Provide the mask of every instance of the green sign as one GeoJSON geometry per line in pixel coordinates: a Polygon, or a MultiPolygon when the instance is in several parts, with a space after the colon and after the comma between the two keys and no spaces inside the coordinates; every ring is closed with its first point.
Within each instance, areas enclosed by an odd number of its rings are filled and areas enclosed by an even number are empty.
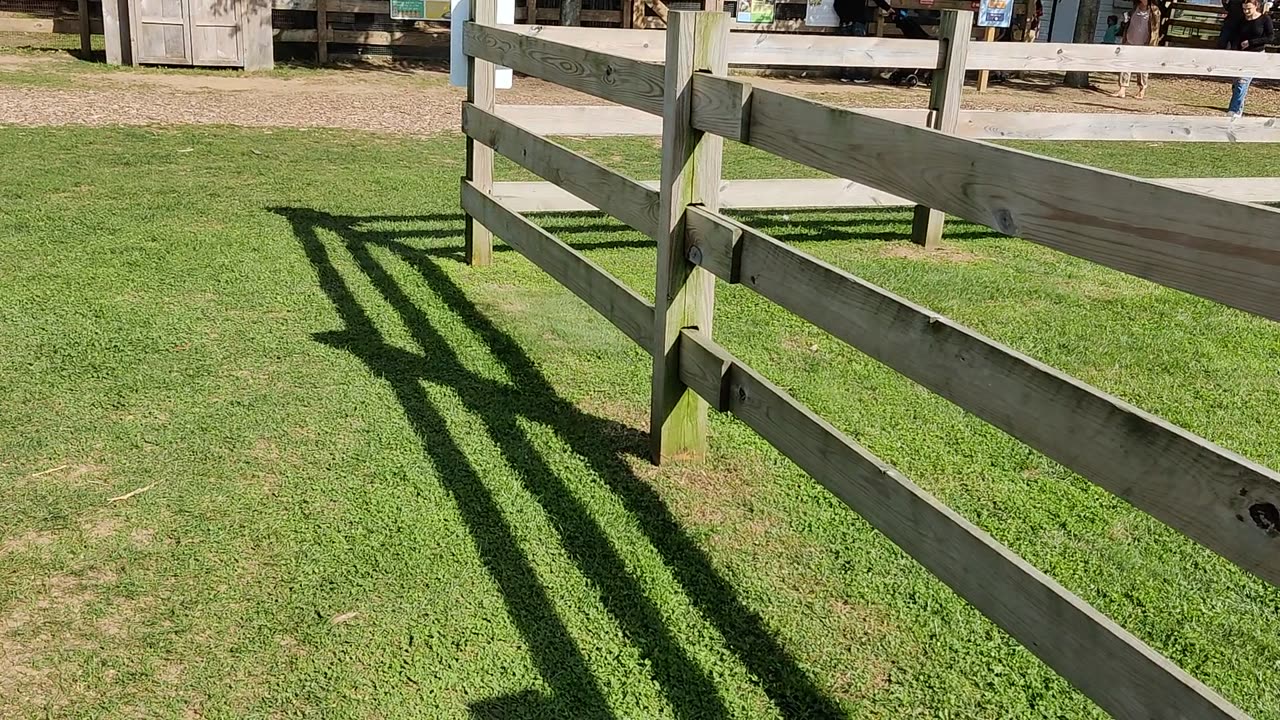
{"type": "Polygon", "coordinates": [[[451,5],[449,0],[389,0],[390,8],[390,15],[392,19],[410,20],[421,20],[436,21],[449,19],[451,5]]]}
{"type": "Polygon", "coordinates": [[[739,23],[772,23],[774,19],[774,0],[738,0],[736,18],[739,23]]]}

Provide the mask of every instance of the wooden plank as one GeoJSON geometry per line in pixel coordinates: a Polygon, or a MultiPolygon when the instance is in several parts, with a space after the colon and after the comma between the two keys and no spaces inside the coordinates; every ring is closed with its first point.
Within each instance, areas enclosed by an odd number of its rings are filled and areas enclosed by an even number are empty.
{"type": "MultiPolygon", "coordinates": [[[[1280,211],[1174,189],[1130,177],[933,131],[756,88],[751,99],[749,144],[825,172],[862,183],[1027,240],[1272,319],[1280,319],[1280,211]]],[[[694,83],[734,83],[732,79],[699,74],[694,83]]]]}
{"type": "MultiPolygon", "coordinates": [[[[662,136],[662,118],[656,115],[626,107],[613,105],[498,105],[495,112],[498,116],[537,134],[563,137],[662,136]]],[[[928,118],[929,110],[867,108],[859,111],[901,122],[923,126],[928,118]]],[[[1000,123],[1004,115],[1021,115],[1017,113],[1000,113],[992,111],[987,113],[961,113],[961,129],[965,127],[967,115],[981,115],[969,123],[974,132],[987,132],[991,124],[1000,123]]],[[[1038,126],[1028,118],[1019,120],[1009,137],[1031,136],[1038,126]]],[[[1276,137],[1280,141],[1280,124],[1271,118],[1246,118],[1235,122],[1254,121],[1276,128],[1276,137]]],[[[1059,115],[1049,113],[1025,113],[1047,124],[1059,115]]],[[[1241,136],[1241,141],[1269,137],[1269,132],[1248,132],[1241,136]]],[[[1087,132],[1087,124],[1083,120],[1069,124],[1073,132],[1087,132]]],[[[1138,122],[1148,116],[1136,115],[1115,116],[1138,122]]],[[[1223,132],[1209,137],[1227,139],[1223,132]]],[[[1160,137],[1172,140],[1169,133],[1160,137]]],[[[1081,118],[1090,116],[1081,113],[1081,118]]]]}
{"type": "MultiPolygon", "coordinates": [[[[491,112],[496,104],[496,65],[489,60],[468,55],[467,96],[467,103],[484,111],[491,112]]],[[[466,172],[463,178],[484,195],[492,191],[494,164],[493,149],[469,137],[465,140],[466,152],[466,172]]],[[[472,215],[468,214],[465,220],[464,239],[466,261],[473,266],[486,266],[492,263],[493,233],[472,215]]],[[[469,0],[470,16],[467,26],[490,24],[496,21],[496,0],[469,0]]]]}
{"type": "MultiPolygon", "coordinates": [[[[387,15],[390,11],[387,0],[327,0],[327,10],[336,13],[361,13],[387,15]]],[[[272,9],[280,10],[313,11],[317,10],[317,0],[272,0],[272,9]]]]}
{"type": "MultiPolygon", "coordinates": [[[[1280,475],[904,299],[791,248],[773,238],[721,216],[696,209],[690,211],[691,234],[708,244],[720,237],[706,228],[717,224],[740,234],[735,251],[740,259],[738,269],[707,265],[707,269],[726,280],[736,275],[748,287],[1009,434],[1265,580],[1280,586],[1280,527],[1271,521],[1280,502],[1280,475]]],[[[727,249],[710,247],[699,254],[703,258],[723,257],[727,249]]]]}
{"type": "Polygon", "coordinates": [[[126,0],[104,0],[102,4],[103,22],[102,33],[105,39],[106,61],[107,65],[132,65],[132,44],[130,40],[130,25],[128,11],[128,5],[126,0]]]}
{"type": "Polygon", "coordinates": [[[532,105],[498,105],[496,111],[497,116],[515,123],[536,134],[573,137],[644,136],[660,137],[662,133],[662,117],[627,107],[611,105],[542,106],[532,105]]]}
{"type": "MultiPolygon", "coordinates": [[[[977,92],[982,93],[986,92],[989,81],[989,70],[980,70],[978,73],[976,87],[977,92]]],[[[982,42],[994,42],[995,38],[995,27],[986,27],[983,30],[982,42]]]]}
{"type": "Polygon", "coordinates": [[[495,231],[506,242],[611,322],[630,339],[642,347],[649,347],[653,327],[653,306],[620,281],[564,243],[485,193],[473,183],[463,180],[461,194],[462,206],[467,213],[495,231]]]}
{"type": "MultiPolygon", "coordinates": [[[[760,33],[733,33],[729,40],[729,65],[794,66],[816,67],[827,66],[853,66],[887,68],[907,67],[934,68],[938,62],[939,46],[938,41],[760,33]]],[[[665,34],[633,29],[499,26],[504,30],[590,50],[647,62],[663,63],[665,55],[665,34]]]]}
{"type": "Polygon", "coordinates": [[[464,133],[538,175],[638,230],[652,236],[658,226],[659,200],[657,192],[577,153],[467,103],[463,108],[462,123],[464,133]]]}
{"type": "Polygon", "coordinates": [[[327,64],[328,60],[328,52],[329,30],[327,15],[327,4],[328,0],[315,0],[316,8],[316,13],[317,47],[316,51],[317,57],[317,63],[321,65],[327,64]]]}
{"type": "MultiPolygon", "coordinates": [[[[272,10],[266,2],[248,2],[241,5],[241,44],[244,67],[246,71],[264,71],[274,69],[274,51],[272,19],[272,10]]],[[[127,8],[129,0],[120,0],[121,6],[125,9],[124,14],[127,18],[127,8]]]]}
{"type": "MultiPolygon", "coordinates": [[[[940,46],[940,58],[930,83],[930,128],[949,134],[955,133],[961,109],[965,77],[966,59],[973,27],[973,12],[950,10],[943,13],[939,30],[940,46]]],[[[926,248],[933,248],[941,242],[945,213],[925,205],[917,205],[913,214],[912,241],[926,248]]]]}
{"type": "MultiPolygon", "coordinates": [[[[722,207],[732,209],[811,209],[908,206],[914,204],[906,199],[850,181],[841,179],[800,179],[796,180],[722,180],[719,192],[722,207]]],[[[500,182],[495,184],[494,195],[518,212],[561,212],[594,211],[596,207],[549,182],[500,182]]],[[[1259,203],[1280,202],[1280,178],[1188,178],[1151,180],[1157,184],[1239,201],[1259,203]]],[[[656,180],[639,183],[655,191],[659,185],[656,180]]]]}
{"type": "Polygon", "coordinates": [[[333,43],[393,47],[445,47],[448,43],[448,32],[397,31],[348,30],[329,29],[329,41],[333,43]]]}
{"type": "Polygon", "coordinates": [[[78,0],[78,16],[81,51],[82,57],[87,58],[91,57],[92,51],[92,46],[91,37],[92,33],[89,0],[78,0]]]}
{"type": "Polygon", "coordinates": [[[1280,119],[1268,117],[1250,117],[1235,119],[1224,117],[1153,115],[1130,113],[1034,113],[986,111],[967,111],[961,113],[955,135],[980,139],[1070,140],[1108,140],[1216,142],[1280,142],[1280,119]]]}
{"type": "Polygon", "coordinates": [[[680,340],[682,379],[708,401],[720,403],[953,590],[1116,718],[1247,718],[1244,713],[947,506],[943,504],[777,387],[710,341],[704,333],[685,330],[680,340]]]}
{"type": "MultiPolygon", "coordinates": [[[[474,56],[556,84],[623,105],[659,115],[663,112],[663,66],[646,63],[495,27],[487,27],[482,23],[468,23],[465,30],[465,50],[474,56]]],[[[585,34],[590,28],[574,28],[585,34]]],[[[623,33],[635,31],[614,30],[623,33]]]]}
{"type": "Polygon", "coordinates": [[[1228,77],[1249,76],[1257,78],[1280,78],[1280,56],[1275,54],[1188,48],[1062,43],[978,43],[970,49],[969,68],[1014,71],[1068,71],[1145,72],[1159,74],[1177,74],[1228,77]]]}
{"type": "Polygon", "coordinates": [[[715,278],[685,259],[685,210],[696,203],[714,211],[719,209],[718,192],[721,176],[723,139],[694,129],[691,115],[693,106],[692,77],[699,72],[727,73],[728,16],[724,13],[706,12],[693,13],[675,12],[668,15],[667,52],[665,63],[660,209],[653,235],[657,248],[657,271],[654,331],[651,346],[653,360],[650,435],[652,460],[656,463],[675,458],[702,459],[707,451],[707,407],[704,400],[681,383],[677,345],[682,328],[696,327],[711,335],[715,278]]]}
{"type": "MultiPolygon", "coordinates": [[[[77,19],[49,19],[6,17],[0,17],[0,32],[23,32],[49,34],[75,34],[80,32],[80,25],[77,19]]],[[[103,30],[101,22],[93,21],[90,26],[91,34],[102,34],[103,30]]]]}

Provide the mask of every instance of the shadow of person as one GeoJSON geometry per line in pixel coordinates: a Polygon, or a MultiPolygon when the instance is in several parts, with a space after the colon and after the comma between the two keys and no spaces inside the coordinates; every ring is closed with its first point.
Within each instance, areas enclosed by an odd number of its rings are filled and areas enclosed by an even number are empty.
{"type": "Polygon", "coordinates": [[[678,717],[723,717],[729,714],[720,691],[706,669],[689,656],[638,579],[630,571],[600,524],[533,444],[520,422],[541,423],[579,456],[628,511],[697,610],[714,625],[727,644],[786,718],[842,717],[838,704],[817,687],[756,613],[746,606],[651,486],[636,475],[628,461],[646,453],[646,435],[616,422],[590,415],[560,396],[514,339],[489,321],[439,266],[438,252],[414,247],[407,238],[457,238],[461,216],[371,217],[337,216],[303,208],[277,208],[272,211],[287,219],[345,327],[317,335],[318,341],[351,353],[391,386],[439,476],[459,506],[465,522],[552,696],[535,700],[529,693],[483,701],[472,708],[473,715],[489,717],[559,716],[604,717],[611,715],[599,681],[591,672],[491,494],[454,439],[423,389],[423,382],[449,387],[466,409],[481,420],[491,440],[550,521],[566,554],[599,594],[602,604],[648,664],[650,674],[678,717]],[[493,380],[470,371],[431,320],[369,249],[380,245],[413,269],[448,311],[463,322],[507,372],[510,383],[493,380]],[[421,354],[392,346],[382,336],[333,263],[319,229],[335,234],[358,268],[405,325],[421,354]],[[454,230],[421,232],[368,229],[381,223],[436,222],[447,218],[454,230]]]}

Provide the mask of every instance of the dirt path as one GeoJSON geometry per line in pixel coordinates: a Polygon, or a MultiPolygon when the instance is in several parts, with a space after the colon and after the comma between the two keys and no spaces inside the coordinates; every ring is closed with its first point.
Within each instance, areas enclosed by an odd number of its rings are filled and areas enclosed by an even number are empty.
{"type": "MultiPolygon", "coordinates": [[[[322,127],[414,134],[456,131],[463,91],[448,85],[446,73],[429,67],[361,65],[338,69],[288,69],[260,77],[237,73],[141,69],[113,69],[82,62],[60,53],[0,55],[0,125],[89,125],[224,124],[255,127],[322,127]]],[[[1167,114],[1221,114],[1230,88],[1225,81],[1174,78],[1154,79],[1147,100],[1118,100],[1099,90],[1078,90],[1061,87],[1052,76],[994,86],[987,94],[966,93],[966,107],[978,109],[1057,112],[1141,112],[1167,114]]],[[[866,107],[924,107],[929,93],[924,87],[911,90],[880,84],[859,87],[826,80],[785,80],[757,78],[756,82],[836,104],[866,107]]],[[[599,101],[534,79],[518,78],[513,90],[499,92],[500,104],[591,104],[599,101]]],[[[1280,115],[1280,89],[1256,86],[1249,99],[1250,114],[1280,115]]],[[[1098,75],[1096,82],[1110,83],[1112,78],[1098,75]]]]}

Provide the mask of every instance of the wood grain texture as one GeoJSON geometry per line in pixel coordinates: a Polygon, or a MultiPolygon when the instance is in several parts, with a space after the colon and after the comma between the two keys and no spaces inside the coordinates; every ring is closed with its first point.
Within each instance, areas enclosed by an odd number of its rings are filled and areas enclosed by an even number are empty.
{"type": "MultiPolygon", "coordinates": [[[[720,258],[730,252],[738,252],[741,283],[1069,468],[1268,582],[1280,586],[1280,522],[1271,522],[1280,503],[1280,475],[904,299],[791,248],[777,240],[721,216],[717,220],[740,237],[732,248],[724,244],[725,233],[703,233],[702,242],[726,246],[704,248],[701,258],[720,258]]],[[[705,266],[727,281],[720,263],[705,266]]]]}
{"type": "MultiPolygon", "coordinates": [[[[467,104],[485,111],[492,111],[496,103],[496,65],[488,59],[468,55],[467,96],[467,104]]],[[[492,149],[468,137],[465,142],[466,150],[466,172],[463,178],[482,193],[488,193],[492,190],[494,167],[494,154],[492,149]]],[[[472,216],[467,214],[464,231],[465,260],[470,266],[486,266],[492,263],[493,233],[472,216]]],[[[471,0],[469,4],[471,16],[467,27],[490,24],[496,21],[496,0],[471,0]]]]}
{"type": "Polygon", "coordinates": [[[467,103],[463,108],[462,127],[466,135],[477,140],[520,165],[643,233],[652,236],[658,226],[659,194],[654,190],[617,173],[598,163],[467,103]]]}
{"type": "Polygon", "coordinates": [[[1158,74],[1179,74],[1224,77],[1251,76],[1257,78],[1280,78],[1280,55],[1275,54],[1178,47],[1164,47],[1063,43],[978,43],[972,47],[969,56],[969,69],[1041,71],[1069,71],[1144,72],[1158,74]]]}
{"type": "MultiPolygon", "coordinates": [[[[914,204],[903,198],[850,181],[839,179],[780,179],[776,180],[728,180],[720,182],[720,202],[723,209],[806,209],[907,206],[914,204]]],[[[543,182],[500,182],[495,184],[494,194],[519,212],[559,212],[592,211],[597,208],[551,183],[543,182]]],[[[1181,178],[1152,180],[1157,184],[1244,202],[1280,202],[1280,178],[1181,178]]],[[[658,181],[643,181],[641,185],[656,190],[658,181]]]]}
{"type": "Polygon", "coordinates": [[[317,63],[322,65],[328,63],[328,45],[330,34],[327,13],[328,0],[315,0],[315,19],[317,36],[316,41],[317,47],[316,51],[317,63]]]}
{"type": "Polygon", "coordinates": [[[955,135],[977,139],[1075,140],[1223,142],[1280,142],[1280,120],[1268,117],[1247,117],[1236,119],[1218,116],[1179,116],[1126,113],[1058,113],[967,111],[961,113],[955,135]]]}
{"type": "Polygon", "coordinates": [[[662,117],[628,107],[613,105],[574,105],[570,106],[498,105],[496,109],[497,115],[534,133],[545,136],[582,137],[643,136],[662,137],[662,117]]]}
{"type": "Polygon", "coordinates": [[[464,210],[489,227],[519,252],[607,319],[640,347],[649,348],[653,322],[653,306],[620,281],[564,243],[484,192],[474,184],[464,180],[462,184],[461,199],[464,210]]]}
{"type": "Polygon", "coordinates": [[[665,65],[660,211],[653,235],[657,248],[655,310],[652,349],[653,362],[650,431],[651,453],[654,463],[677,457],[698,460],[705,456],[707,445],[707,407],[704,399],[687,389],[680,380],[677,346],[681,329],[694,326],[711,335],[715,278],[685,258],[685,215],[687,206],[697,203],[713,211],[718,210],[723,138],[694,129],[691,118],[693,104],[692,77],[700,71],[727,73],[725,50],[728,34],[728,15],[721,13],[696,13],[674,12],[668,15],[667,54],[665,65]]]}
{"type": "MultiPolygon", "coordinates": [[[[242,49],[245,71],[261,71],[274,69],[274,45],[272,37],[272,10],[266,2],[247,2],[242,5],[242,21],[241,26],[243,30],[242,49]]],[[[127,5],[127,0],[120,0],[122,5],[127,5]]]]}
{"type": "MultiPolygon", "coordinates": [[[[1044,71],[1122,71],[1231,77],[1249,75],[1258,78],[1280,78],[1280,55],[1206,49],[1063,43],[975,43],[969,50],[967,70],[1044,71]]],[[[900,68],[936,68],[939,54],[937,41],[868,37],[864,38],[758,32],[735,32],[730,35],[728,52],[730,65],[900,68]]],[[[655,63],[663,62],[665,42],[660,33],[608,28],[562,28],[547,26],[502,26],[507,31],[532,34],[582,48],[655,63]]]]}
{"type": "Polygon", "coordinates": [[[750,145],[843,178],[857,181],[991,228],[1272,319],[1280,319],[1280,211],[1245,203],[1210,197],[1130,177],[953,136],[756,88],[751,102],[750,145]]]}
{"type": "Polygon", "coordinates": [[[622,105],[658,115],[663,114],[663,66],[643,62],[547,40],[532,34],[524,34],[487,26],[483,23],[467,23],[465,31],[465,48],[470,55],[511,68],[516,71],[622,105]]]}
{"type": "MultiPolygon", "coordinates": [[[[928,122],[933,129],[949,134],[955,133],[960,114],[965,77],[965,64],[973,27],[973,13],[969,11],[948,10],[943,12],[939,28],[939,59],[931,81],[928,122]]],[[[945,216],[944,212],[925,205],[917,205],[913,213],[912,241],[926,248],[936,247],[941,241],[945,216]]]]}
{"type": "Polygon", "coordinates": [[[89,0],[78,0],[77,7],[77,14],[79,22],[80,48],[83,57],[87,58],[91,56],[92,50],[91,35],[91,21],[89,5],[89,0]]]}
{"type": "Polygon", "coordinates": [[[783,391],[728,354],[699,331],[683,331],[680,344],[682,379],[712,403],[724,397],[731,412],[957,593],[1116,718],[1247,718],[1241,711],[951,509],[941,503],[783,391]]]}

